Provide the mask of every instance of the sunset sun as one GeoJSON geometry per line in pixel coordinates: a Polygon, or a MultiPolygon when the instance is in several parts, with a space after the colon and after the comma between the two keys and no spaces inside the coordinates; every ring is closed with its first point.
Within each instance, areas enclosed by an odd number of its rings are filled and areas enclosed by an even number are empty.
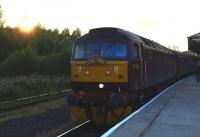
{"type": "Polygon", "coordinates": [[[32,32],[32,31],[34,28],[35,24],[28,19],[27,17],[23,17],[18,26],[22,32],[28,33],[32,32]]]}

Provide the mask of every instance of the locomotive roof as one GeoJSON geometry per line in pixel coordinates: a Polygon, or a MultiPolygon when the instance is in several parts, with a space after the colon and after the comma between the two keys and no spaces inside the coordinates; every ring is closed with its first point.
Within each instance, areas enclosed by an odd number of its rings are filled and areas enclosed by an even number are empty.
{"type": "Polygon", "coordinates": [[[86,34],[79,38],[76,42],[76,43],[80,43],[84,41],[88,41],[101,40],[107,40],[109,39],[123,41],[135,41],[133,40],[141,41],[138,35],[132,33],[118,28],[106,27],[102,27],[104,28],[97,28],[89,30],[89,33],[86,34]]]}
{"type": "Polygon", "coordinates": [[[128,41],[136,41],[140,42],[145,43],[145,46],[162,51],[162,52],[173,53],[172,50],[169,49],[151,40],[145,38],[133,33],[122,29],[110,27],[102,27],[104,28],[100,28],[90,29],[88,33],[79,38],[76,42],[76,44],[86,42],[97,40],[103,40],[107,39],[111,40],[128,41]]]}

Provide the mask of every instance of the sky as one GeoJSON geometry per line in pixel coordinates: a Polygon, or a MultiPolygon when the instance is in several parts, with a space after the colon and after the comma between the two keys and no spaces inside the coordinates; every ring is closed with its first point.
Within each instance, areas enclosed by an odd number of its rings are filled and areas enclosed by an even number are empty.
{"type": "Polygon", "coordinates": [[[181,52],[187,50],[187,37],[200,32],[200,1],[198,0],[0,0],[0,4],[2,8],[3,12],[3,20],[5,21],[5,25],[13,27],[18,26],[32,26],[39,23],[47,28],[63,30],[65,28],[69,28],[71,31],[79,27],[83,33],[87,33],[89,29],[93,28],[102,27],[115,27],[127,30],[136,34],[140,35],[158,42],[162,45],[168,47],[178,46],[178,48],[181,52]]]}

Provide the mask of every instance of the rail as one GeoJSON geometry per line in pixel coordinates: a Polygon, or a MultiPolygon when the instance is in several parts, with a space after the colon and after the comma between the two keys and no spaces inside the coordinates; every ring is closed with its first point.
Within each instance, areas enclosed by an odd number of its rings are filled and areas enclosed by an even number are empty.
{"type": "Polygon", "coordinates": [[[83,123],[65,132],[60,135],[56,136],[58,137],[61,137],[68,134],[69,133],[77,129],[86,124],[90,122],[90,120],[88,120],[83,123]]]}
{"type": "Polygon", "coordinates": [[[42,94],[41,95],[28,97],[16,99],[2,102],[0,102],[0,111],[4,111],[20,107],[26,105],[35,103],[44,101],[60,97],[65,96],[65,93],[71,91],[71,89],[67,89],[69,90],[65,90],[57,92],[53,92],[42,94]]]}

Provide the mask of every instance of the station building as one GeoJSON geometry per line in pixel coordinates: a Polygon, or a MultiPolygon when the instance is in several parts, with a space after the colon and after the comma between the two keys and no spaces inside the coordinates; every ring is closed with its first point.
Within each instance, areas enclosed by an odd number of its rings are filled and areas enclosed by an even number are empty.
{"type": "Polygon", "coordinates": [[[189,50],[198,54],[200,54],[200,33],[199,33],[192,35],[188,37],[188,50],[189,50]]]}

